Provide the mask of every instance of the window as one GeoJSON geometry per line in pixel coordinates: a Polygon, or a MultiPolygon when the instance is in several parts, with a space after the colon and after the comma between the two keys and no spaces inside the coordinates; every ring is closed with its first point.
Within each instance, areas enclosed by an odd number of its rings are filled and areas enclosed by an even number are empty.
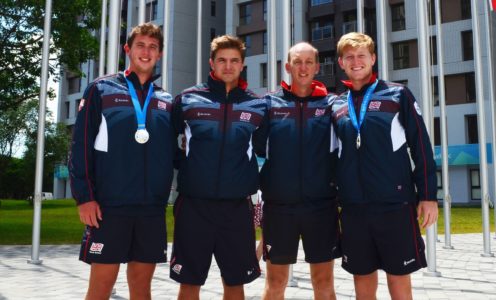
{"type": "Polygon", "coordinates": [[[437,146],[441,145],[441,136],[440,123],[440,119],[439,117],[435,117],[434,120],[434,145],[437,146]]]}
{"type": "Polygon", "coordinates": [[[68,94],[72,94],[80,92],[81,82],[81,78],[79,77],[69,77],[71,78],[67,78],[68,82],[68,94]]]}
{"type": "Polygon", "coordinates": [[[332,0],[311,0],[311,6],[315,6],[323,4],[331,3],[334,1],[332,0]]]}
{"type": "Polygon", "coordinates": [[[405,7],[404,3],[400,3],[400,4],[393,5],[391,6],[392,26],[392,31],[397,31],[404,30],[406,29],[405,20],[405,7]]]}
{"type": "Polygon", "coordinates": [[[409,68],[410,66],[409,59],[410,61],[409,48],[409,43],[407,42],[397,42],[399,43],[394,43],[392,44],[393,48],[393,69],[395,70],[409,68]]]}
{"type": "Polygon", "coordinates": [[[320,65],[320,69],[318,75],[321,76],[334,76],[335,72],[334,68],[335,66],[334,59],[330,56],[321,56],[319,59],[320,65]]]}
{"type": "Polygon", "coordinates": [[[461,2],[461,17],[463,20],[467,19],[471,19],[471,5],[470,0],[460,0],[461,2]]]}
{"type": "Polygon", "coordinates": [[[435,1],[429,1],[428,13],[429,19],[428,18],[429,25],[435,25],[436,23],[436,16],[435,5],[435,1]]]}
{"type": "Polygon", "coordinates": [[[430,44],[431,50],[430,52],[432,65],[437,65],[437,41],[436,36],[431,36],[430,39],[430,44]]]}
{"type": "Polygon", "coordinates": [[[356,20],[354,21],[343,22],[342,29],[344,34],[351,32],[356,32],[357,30],[357,22],[356,20]]]}
{"type": "Polygon", "coordinates": [[[467,103],[471,103],[476,102],[476,94],[475,77],[475,73],[471,72],[473,73],[467,73],[463,76],[465,76],[466,92],[466,99],[467,103]]]}
{"type": "Polygon", "coordinates": [[[210,13],[211,16],[214,17],[216,16],[216,2],[215,0],[211,0],[210,13]]]}
{"type": "Polygon", "coordinates": [[[260,86],[263,87],[267,87],[268,85],[268,77],[267,63],[262,63],[261,65],[260,72],[260,76],[261,80],[260,81],[260,86]]]}
{"type": "Polygon", "coordinates": [[[154,0],[146,4],[145,14],[146,14],[145,18],[146,22],[147,22],[158,19],[157,18],[158,6],[158,0],[154,0]]]}
{"type": "Polygon", "coordinates": [[[268,38],[267,31],[263,32],[263,52],[264,54],[268,53],[267,42],[268,38]]]}
{"type": "Polygon", "coordinates": [[[70,103],[71,102],[67,101],[65,103],[65,108],[66,118],[69,118],[70,116],[70,103]]]}
{"type": "Polygon", "coordinates": [[[440,200],[444,199],[443,185],[442,178],[442,172],[441,170],[437,170],[436,172],[437,182],[437,199],[440,200]]]}
{"type": "Polygon", "coordinates": [[[467,143],[470,144],[478,144],[478,132],[477,119],[477,115],[466,115],[465,117],[466,121],[467,135],[467,143]]]}
{"type": "Polygon", "coordinates": [[[240,8],[240,14],[239,12],[240,18],[240,25],[246,25],[251,23],[251,8],[252,8],[251,4],[242,4],[244,5],[240,5],[239,10],[240,8]]]}
{"type": "Polygon", "coordinates": [[[433,98],[434,106],[438,106],[439,104],[439,89],[438,80],[438,76],[434,76],[433,78],[432,76],[432,86],[433,98]]]}
{"type": "Polygon", "coordinates": [[[333,33],[333,27],[331,21],[315,21],[317,22],[312,22],[311,26],[312,34],[312,41],[322,40],[327,38],[331,38],[334,36],[333,33]]]}
{"type": "Polygon", "coordinates": [[[245,56],[250,56],[251,54],[252,40],[250,35],[245,35],[247,36],[243,36],[242,39],[244,41],[245,45],[245,56]]]}
{"type": "Polygon", "coordinates": [[[474,59],[473,44],[473,38],[472,31],[470,30],[468,31],[463,31],[461,32],[462,40],[462,52],[463,60],[465,61],[474,59]]]}
{"type": "Polygon", "coordinates": [[[210,28],[210,40],[212,41],[216,36],[216,29],[214,28],[210,28]]]}
{"type": "Polygon", "coordinates": [[[470,177],[471,195],[471,199],[474,200],[481,200],[481,195],[480,176],[480,170],[478,169],[470,169],[470,177]]]}
{"type": "Polygon", "coordinates": [[[263,16],[265,18],[263,18],[265,22],[267,19],[267,0],[263,0],[263,16]]]}

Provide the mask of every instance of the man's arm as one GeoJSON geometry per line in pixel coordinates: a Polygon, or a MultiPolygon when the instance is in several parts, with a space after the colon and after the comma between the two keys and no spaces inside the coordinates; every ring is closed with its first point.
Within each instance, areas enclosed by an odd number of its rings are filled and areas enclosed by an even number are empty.
{"type": "Polygon", "coordinates": [[[437,191],[437,183],[436,168],[432,148],[425,124],[422,117],[419,105],[410,90],[406,86],[402,92],[400,120],[405,129],[406,137],[412,159],[415,165],[413,173],[414,177],[414,182],[417,188],[418,198],[420,201],[417,210],[418,216],[421,220],[421,225],[424,229],[437,221],[438,214],[437,191]]]}
{"type": "Polygon", "coordinates": [[[101,120],[101,99],[96,84],[92,83],[86,90],[80,104],[79,110],[74,128],[71,155],[69,165],[72,193],[77,203],[81,222],[87,225],[92,226],[99,227],[98,220],[102,220],[102,214],[99,206],[95,198],[94,157],[94,143],[101,120]]]}
{"type": "Polygon", "coordinates": [[[268,153],[266,153],[267,147],[267,141],[270,130],[270,96],[265,96],[264,98],[266,102],[266,109],[265,114],[262,120],[261,124],[255,132],[254,131],[252,142],[253,140],[253,148],[257,156],[265,158],[267,157],[268,153]]]}

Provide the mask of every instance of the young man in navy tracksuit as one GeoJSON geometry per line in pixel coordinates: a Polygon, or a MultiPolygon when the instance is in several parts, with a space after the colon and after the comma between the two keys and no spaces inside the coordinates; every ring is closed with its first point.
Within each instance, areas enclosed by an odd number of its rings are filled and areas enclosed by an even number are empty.
{"type": "Polygon", "coordinates": [[[92,265],[86,299],[109,299],[121,263],[127,263],[127,276],[131,299],[151,299],[150,286],[156,263],[167,262],[167,248],[165,218],[165,209],[171,187],[173,170],[172,163],[176,141],[171,122],[172,97],[152,83],[159,76],[153,76],[154,66],[162,56],[163,38],[160,28],[153,24],[147,23],[133,28],[124,47],[130,61],[128,69],[124,72],[99,78],[90,84],[84,93],[74,129],[70,167],[70,172],[73,195],[77,202],[80,219],[86,226],[79,259],[92,265]]]}
{"type": "Polygon", "coordinates": [[[350,80],[343,83],[350,89],[339,96],[333,104],[333,128],[337,138],[333,144],[338,154],[337,182],[339,199],[342,207],[341,215],[342,237],[342,267],[354,275],[357,299],[374,299],[377,288],[377,269],[386,271],[389,291],[393,299],[412,299],[410,273],[426,266],[423,241],[419,229],[418,216],[424,229],[436,222],[438,214],[437,199],[436,169],[431,144],[416,100],[408,88],[402,85],[378,79],[371,71],[376,59],[374,51],[374,43],[369,36],[359,33],[350,33],[341,37],[337,47],[340,65],[350,80]],[[412,171],[411,159],[415,165],[412,171]]]}
{"type": "Polygon", "coordinates": [[[181,163],[178,175],[178,185],[179,195],[174,208],[175,224],[174,241],[170,266],[170,277],[180,283],[179,299],[198,299],[201,285],[205,283],[213,254],[220,269],[224,287],[224,299],[244,299],[243,285],[252,281],[261,274],[255,252],[255,236],[253,220],[253,207],[250,196],[256,193],[258,188],[258,165],[252,145],[252,136],[260,125],[267,110],[266,100],[259,98],[247,89],[247,84],[240,77],[244,62],[245,52],[244,44],[239,38],[226,35],[215,38],[211,44],[210,64],[212,71],[209,76],[207,82],[185,90],[176,97],[174,111],[174,123],[177,132],[185,135],[185,158],[181,163]]]}
{"type": "Polygon", "coordinates": [[[294,45],[289,51],[285,70],[291,75],[291,84],[282,81],[281,89],[266,96],[269,106],[269,113],[262,128],[261,140],[256,143],[257,154],[266,158],[261,171],[261,188],[264,205],[262,222],[263,230],[264,257],[267,267],[266,285],[262,299],[283,299],[289,272],[289,265],[296,263],[299,242],[301,238],[305,252],[305,261],[310,264],[310,272],[315,299],[335,299],[333,276],[333,260],[340,256],[339,241],[338,216],[335,185],[332,178],[335,160],[331,153],[330,145],[331,105],[334,95],[329,95],[323,83],[313,80],[319,69],[319,53],[311,44],[303,42],[294,45]]]}

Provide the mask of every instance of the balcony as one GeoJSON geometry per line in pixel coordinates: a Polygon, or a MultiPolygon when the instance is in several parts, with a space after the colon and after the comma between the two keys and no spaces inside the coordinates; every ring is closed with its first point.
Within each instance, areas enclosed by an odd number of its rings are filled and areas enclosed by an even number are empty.
{"type": "Polygon", "coordinates": [[[357,22],[355,21],[350,21],[348,22],[343,22],[342,29],[344,34],[351,32],[356,32],[357,30],[357,22]]]}

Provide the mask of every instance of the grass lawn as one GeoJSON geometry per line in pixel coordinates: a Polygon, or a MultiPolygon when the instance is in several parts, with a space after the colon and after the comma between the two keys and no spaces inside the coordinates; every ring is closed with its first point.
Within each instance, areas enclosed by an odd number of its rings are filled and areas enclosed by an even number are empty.
{"type": "MultiPolygon", "coordinates": [[[[81,239],[84,226],[80,223],[75,202],[71,199],[64,200],[50,200],[42,202],[41,231],[40,238],[42,244],[78,244],[81,239]]],[[[33,208],[27,201],[21,200],[0,200],[0,245],[32,244],[32,237],[33,208]]],[[[451,234],[463,233],[473,233],[482,232],[482,217],[480,207],[456,207],[452,209],[451,234]]],[[[173,226],[172,207],[167,208],[167,215],[168,241],[172,242],[173,226]]],[[[444,221],[442,208],[440,211],[440,217],[438,223],[438,234],[444,233],[444,221]]],[[[494,211],[490,209],[491,225],[491,231],[494,232],[494,211]]],[[[257,229],[257,240],[260,236],[260,231],[257,229]]]]}

